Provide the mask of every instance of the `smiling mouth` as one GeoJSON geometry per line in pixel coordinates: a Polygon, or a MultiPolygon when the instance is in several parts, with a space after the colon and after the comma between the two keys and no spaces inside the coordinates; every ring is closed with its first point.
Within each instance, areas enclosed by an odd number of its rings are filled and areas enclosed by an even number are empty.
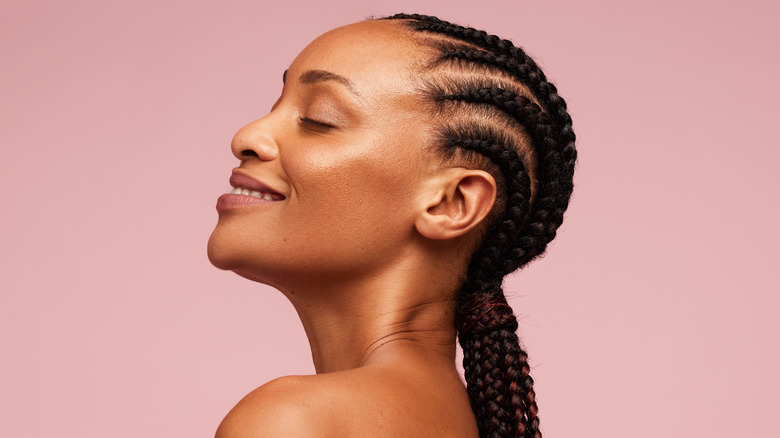
{"type": "Polygon", "coordinates": [[[268,201],[280,201],[285,199],[285,196],[279,193],[265,184],[249,176],[235,170],[234,170],[230,178],[230,185],[234,188],[228,193],[232,195],[239,195],[248,196],[268,201]]]}
{"type": "Polygon", "coordinates": [[[272,193],[253,190],[241,187],[234,187],[229,193],[229,194],[249,196],[270,201],[279,201],[284,199],[284,196],[276,193],[272,193]]]}

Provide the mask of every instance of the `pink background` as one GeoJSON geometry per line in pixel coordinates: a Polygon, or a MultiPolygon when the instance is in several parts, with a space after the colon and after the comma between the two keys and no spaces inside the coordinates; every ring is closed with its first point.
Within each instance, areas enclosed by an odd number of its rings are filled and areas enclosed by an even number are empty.
{"type": "Polygon", "coordinates": [[[232,404],[253,388],[279,375],[313,372],[306,340],[291,306],[276,291],[211,267],[205,255],[206,240],[217,218],[214,206],[236,161],[229,152],[229,139],[240,126],[265,114],[280,90],[282,72],[301,48],[322,31],[369,16],[404,11],[431,13],[511,38],[538,58],[570,104],[581,154],[575,196],[564,227],[546,258],[511,278],[507,286],[533,363],[545,437],[776,437],[780,363],[778,323],[778,177],[778,63],[777,2],[596,0],[451,2],[447,1],[327,1],[5,1],[0,9],[0,198],[3,206],[0,218],[0,431],[7,437],[209,437],[232,404]]]}

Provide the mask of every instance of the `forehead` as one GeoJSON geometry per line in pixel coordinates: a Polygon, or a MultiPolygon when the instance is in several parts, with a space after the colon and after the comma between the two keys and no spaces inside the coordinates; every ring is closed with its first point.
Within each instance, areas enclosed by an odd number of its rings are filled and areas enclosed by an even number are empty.
{"type": "Polygon", "coordinates": [[[410,75],[415,65],[419,64],[422,53],[421,47],[414,41],[411,35],[395,22],[382,20],[357,23],[334,29],[318,37],[303,50],[291,64],[288,75],[296,77],[308,70],[324,70],[345,77],[353,83],[356,90],[360,93],[408,87],[410,75]]]}

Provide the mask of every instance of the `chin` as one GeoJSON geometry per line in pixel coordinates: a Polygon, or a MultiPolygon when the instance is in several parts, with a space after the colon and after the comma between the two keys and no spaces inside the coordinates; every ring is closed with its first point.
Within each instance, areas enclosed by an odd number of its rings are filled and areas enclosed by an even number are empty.
{"type": "Polygon", "coordinates": [[[241,247],[227,240],[221,238],[217,229],[210,236],[207,246],[207,252],[208,258],[212,265],[219,269],[232,271],[240,276],[256,282],[267,284],[273,286],[272,282],[259,273],[257,268],[249,267],[247,257],[241,247]]]}
{"type": "Polygon", "coordinates": [[[231,251],[230,245],[226,245],[219,237],[217,229],[213,231],[209,239],[207,246],[207,255],[210,262],[216,267],[223,270],[229,270],[233,268],[235,264],[235,251],[231,251]]]}
{"type": "Polygon", "coordinates": [[[271,280],[267,279],[260,275],[259,275],[254,271],[250,269],[246,268],[241,268],[237,268],[231,269],[234,273],[242,277],[252,281],[272,286],[272,287],[276,287],[271,280]]]}

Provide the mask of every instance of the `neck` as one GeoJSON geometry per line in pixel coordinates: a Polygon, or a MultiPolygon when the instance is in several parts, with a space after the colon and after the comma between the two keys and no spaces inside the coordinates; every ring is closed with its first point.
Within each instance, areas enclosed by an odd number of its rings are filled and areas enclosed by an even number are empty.
{"type": "Polygon", "coordinates": [[[392,358],[394,353],[408,352],[410,347],[455,364],[454,295],[455,284],[440,281],[453,276],[434,275],[409,262],[390,270],[346,281],[327,282],[320,279],[309,286],[296,287],[294,293],[282,290],[293,304],[302,322],[309,341],[316,373],[324,373],[352,369],[373,363],[380,358],[392,358]]]}

